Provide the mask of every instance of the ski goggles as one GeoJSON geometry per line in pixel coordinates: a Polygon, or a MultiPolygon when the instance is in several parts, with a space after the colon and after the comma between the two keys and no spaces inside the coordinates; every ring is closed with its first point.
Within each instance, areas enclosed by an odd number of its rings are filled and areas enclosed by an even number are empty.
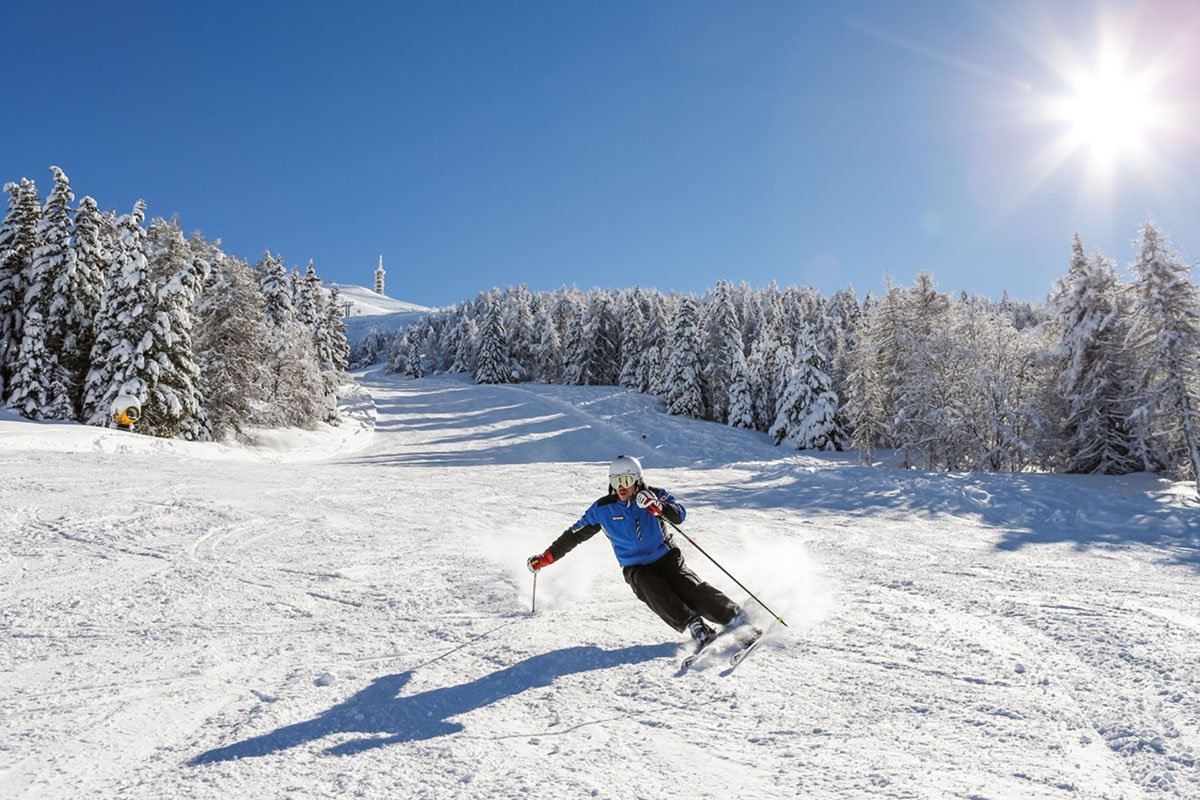
{"type": "Polygon", "coordinates": [[[610,476],[610,483],[613,488],[619,489],[632,487],[637,483],[638,479],[637,475],[627,474],[610,476]]]}

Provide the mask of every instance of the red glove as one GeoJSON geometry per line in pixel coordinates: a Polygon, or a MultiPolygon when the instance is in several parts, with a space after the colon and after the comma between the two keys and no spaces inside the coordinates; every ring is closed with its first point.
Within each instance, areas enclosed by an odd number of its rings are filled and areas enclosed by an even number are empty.
{"type": "Polygon", "coordinates": [[[646,510],[653,516],[661,516],[663,509],[662,504],[658,497],[654,493],[647,489],[642,489],[637,494],[635,498],[638,506],[646,510]]]}
{"type": "Polygon", "coordinates": [[[527,561],[527,566],[530,571],[535,573],[542,568],[554,562],[553,556],[548,549],[543,554],[530,557],[527,561]]]}

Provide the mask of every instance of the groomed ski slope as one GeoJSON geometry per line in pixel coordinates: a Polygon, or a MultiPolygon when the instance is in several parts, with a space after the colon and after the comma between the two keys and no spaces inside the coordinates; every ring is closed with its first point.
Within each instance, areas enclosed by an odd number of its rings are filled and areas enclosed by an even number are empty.
{"type": "MultiPolygon", "coordinates": [[[[1200,796],[1200,508],[1190,487],[1146,476],[947,475],[858,466],[852,457],[781,452],[758,434],[666,415],[652,398],[604,387],[476,386],[457,376],[405,382],[370,372],[348,408],[354,419],[334,431],[266,438],[259,450],[166,442],[126,433],[0,418],[0,796],[7,798],[829,798],[1194,798],[1200,796]],[[524,558],[545,548],[603,489],[607,461],[620,452],[641,456],[653,483],[670,487],[689,508],[687,531],[789,622],[731,675],[719,661],[677,677],[683,641],[633,598],[602,535],[541,573],[534,616],[524,558]]],[[[741,592],[685,543],[690,565],[741,600],[741,592]]]]}

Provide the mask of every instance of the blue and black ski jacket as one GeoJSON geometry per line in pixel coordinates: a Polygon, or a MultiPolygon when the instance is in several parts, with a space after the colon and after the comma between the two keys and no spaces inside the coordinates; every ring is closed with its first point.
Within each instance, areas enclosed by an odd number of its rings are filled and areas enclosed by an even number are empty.
{"type": "MultiPolygon", "coordinates": [[[[594,502],[575,525],[563,532],[548,549],[556,561],[578,545],[603,530],[609,539],[617,559],[623,567],[653,563],[667,554],[674,546],[664,523],[648,511],[637,506],[635,497],[623,503],[613,490],[607,495],[594,502]]],[[[663,505],[663,515],[676,525],[682,523],[686,514],[684,507],[665,489],[639,486],[655,493],[663,505]]]]}

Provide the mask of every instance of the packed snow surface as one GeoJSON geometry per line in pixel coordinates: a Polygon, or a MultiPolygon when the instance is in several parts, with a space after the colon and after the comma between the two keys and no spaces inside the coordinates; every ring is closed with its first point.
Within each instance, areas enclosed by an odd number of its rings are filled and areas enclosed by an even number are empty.
{"type": "MultiPolygon", "coordinates": [[[[1200,798],[1200,591],[1200,511],[1192,487],[1144,475],[1121,478],[920,473],[775,448],[761,434],[665,415],[655,399],[606,387],[476,386],[457,376],[410,381],[367,373],[341,427],[263,437],[255,448],[189,444],[71,425],[34,424],[0,413],[0,642],[0,795],[4,798],[806,798],[1200,798]],[[669,488],[687,505],[689,535],[786,621],[734,672],[720,657],[677,675],[685,640],[642,606],[625,585],[605,538],[597,536],[539,574],[535,614],[526,557],[540,552],[603,491],[607,462],[619,452],[641,456],[651,483],[669,488]]],[[[689,565],[770,622],[770,617],[695,549],[682,543],[689,565]]]]}

